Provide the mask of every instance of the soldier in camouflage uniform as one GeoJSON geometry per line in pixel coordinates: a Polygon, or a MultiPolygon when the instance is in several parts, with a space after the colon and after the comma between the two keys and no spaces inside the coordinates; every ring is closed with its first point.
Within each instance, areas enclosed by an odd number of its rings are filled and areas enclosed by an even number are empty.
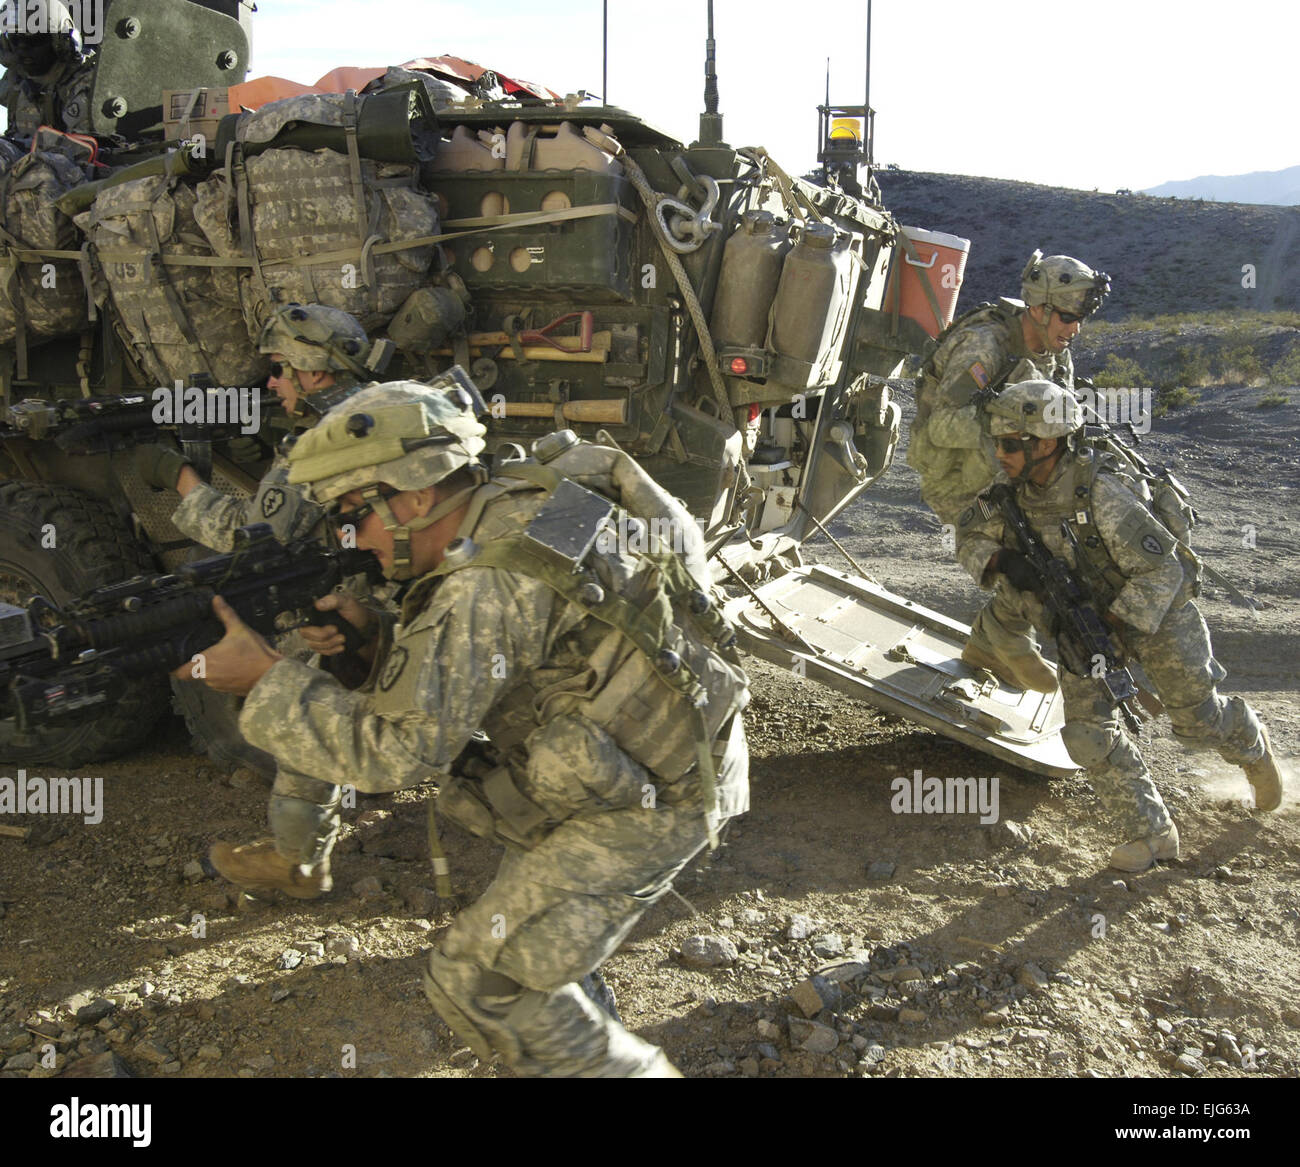
{"type": "MultiPolygon", "coordinates": [[[[374,353],[361,326],[349,314],[327,306],[290,304],[279,307],[268,319],[259,337],[258,348],[273,359],[268,386],[277,393],[287,413],[303,428],[312,426],[329,408],[353,395],[371,372],[366,363],[374,353]]],[[[311,500],[302,486],[290,483],[287,454],[278,454],[251,499],[234,498],[203,482],[182,455],[170,446],[139,446],[133,455],[136,471],[145,483],[179,491],[183,500],[171,518],[176,527],[198,543],[223,553],[232,550],[235,530],[250,523],[267,522],[281,543],[305,537],[317,529],[324,538],[323,508],[311,500]]],[[[295,898],[312,899],[332,889],[329,855],[333,834],[322,854],[317,843],[318,820],[337,815],[337,793],[331,786],[324,809],[304,807],[298,777],[291,771],[279,766],[271,794],[269,817],[273,837],[238,847],[221,841],[212,846],[209,859],[223,876],[248,890],[279,890],[295,898]]],[[[312,652],[337,651],[343,640],[335,627],[303,627],[280,642],[283,650],[304,658],[312,652]]],[[[321,609],[337,607],[342,600],[330,595],[317,603],[321,609]]],[[[321,783],[310,785],[308,793],[320,793],[321,783]]]]}
{"type": "Polygon", "coordinates": [[[58,0],[44,0],[43,8],[33,8],[30,0],[9,0],[0,11],[0,61],[7,69],[0,81],[0,101],[8,111],[8,136],[31,137],[42,124],[64,131],[87,134],[92,132],[91,100],[95,69],[93,57],[82,52],[81,37],[66,6],[58,0]]]}
{"type": "MultiPolygon", "coordinates": [[[[1222,698],[1215,687],[1227,674],[1214,658],[1206,624],[1192,598],[1198,592],[1196,559],[1177,541],[1133,491],[1123,469],[1111,457],[1081,444],[1082,411],[1072,395],[1050,382],[1038,380],[1011,386],[986,406],[1000,469],[1013,484],[1022,513],[1049,551],[1075,569],[1128,658],[1140,663],[1169,714],[1175,736],[1192,748],[1211,748],[1244,770],[1260,810],[1275,810],[1281,803],[1281,774],[1265,728],[1242,697],[1222,698]],[[1061,529],[1064,521],[1076,533],[1079,554],[1061,529]]],[[[1123,731],[1117,712],[1095,679],[1060,670],[1066,724],[1061,734],[1072,758],[1090,774],[1102,803],[1132,839],[1112,852],[1110,866],[1126,871],[1143,871],[1156,860],[1178,857],[1178,832],[1135,743],[1123,731]]],[[[976,503],[959,517],[958,559],[984,588],[1003,577],[1028,597],[1027,608],[1041,634],[1052,635],[1040,598],[1043,581],[1004,528],[1000,515],[976,503]]]]}
{"type": "MultiPolygon", "coordinates": [[[[328,785],[337,772],[372,793],[438,780],[438,813],[507,848],[497,876],[479,901],[461,913],[432,952],[424,987],[442,1018],[483,1057],[495,1051],[521,1074],[564,1076],[676,1076],[660,1049],[630,1034],[590,1002],[575,983],[606,959],[725,819],[748,808],[748,757],[740,713],[748,696],[732,633],[709,598],[703,540],[692,518],[619,449],[582,443],[566,430],[537,443],[534,460],[501,463],[492,479],[479,461],[484,435],[466,391],[400,383],[365,388],[299,441],[290,455],[291,481],[311,483],[316,500],[345,507],[331,521],[354,530],[357,547],[373,549],[389,577],[408,580],[399,624],[379,619],[370,679],[361,691],[348,691],[323,673],[280,658],[218,602],[229,635],[205,654],[207,684],[247,695],[240,726],[251,742],[272,752],[306,784],[328,785]],[[685,553],[634,550],[647,541],[612,534],[646,527],[679,536],[685,553]],[[447,772],[481,726],[491,739],[491,754],[449,779],[447,772]]],[[[365,615],[349,608],[344,614],[364,628],[365,615]]]]}
{"type": "MultiPolygon", "coordinates": [[[[373,377],[366,363],[371,344],[358,322],[351,315],[329,306],[289,304],[277,308],[265,323],[258,340],[258,351],[270,355],[272,362],[268,387],[277,393],[285,409],[301,430],[315,424],[317,419],[373,377]]],[[[159,445],[138,446],[134,456],[135,470],[145,483],[179,492],[183,500],[171,518],[176,527],[195,541],[220,553],[232,550],[235,530],[250,523],[267,522],[281,543],[307,536],[320,522],[325,511],[289,482],[287,456],[278,454],[251,499],[236,499],[203,482],[182,455],[172,448],[159,445]]]]}
{"type": "MultiPolygon", "coordinates": [[[[979,401],[1007,384],[1042,377],[1072,389],[1074,374],[1069,345],[1086,317],[1099,306],[1109,289],[1108,277],[1067,256],[1043,256],[1036,250],[1022,274],[1023,303],[1005,298],[964,315],[948,330],[923,368],[907,456],[909,465],[921,472],[921,496],[945,525],[953,526],[975,496],[989,485],[995,473],[992,444],[984,428],[979,401]]],[[[989,669],[1000,679],[1019,688],[1050,692],[1056,688],[1056,677],[1036,650],[1022,598],[1002,581],[987,606],[976,617],[962,660],[973,667],[989,669]]]]}

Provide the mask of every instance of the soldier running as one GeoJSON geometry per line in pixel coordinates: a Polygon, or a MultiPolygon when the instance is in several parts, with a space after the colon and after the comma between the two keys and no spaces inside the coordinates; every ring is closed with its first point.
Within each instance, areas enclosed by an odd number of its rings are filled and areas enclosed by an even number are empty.
{"type": "MultiPolygon", "coordinates": [[[[975,496],[992,482],[995,472],[992,444],[982,425],[980,401],[998,392],[1003,385],[1041,377],[1072,389],[1075,375],[1069,344],[1109,292],[1109,277],[1070,257],[1035,252],[1022,274],[1023,303],[1005,298],[966,313],[947,330],[923,368],[907,456],[908,464],[920,472],[922,497],[944,524],[953,526],[975,496]]],[[[986,669],[1018,688],[1050,692],[1056,688],[1056,677],[1036,649],[1022,598],[1001,578],[988,605],[977,615],[961,659],[973,668],[986,669]]]]}
{"type": "MultiPolygon", "coordinates": [[[[1132,480],[1114,458],[1091,449],[1082,442],[1083,412],[1071,394],[1049,381],[1033,380],[1008,387],[985,406],[1001,469],[1012,484],[1025,519],[1052,555],[1064,560],[1080,576],[1129,659],[1139,662],[1169,714],[1175,736],[1192,749],[1212,748],[1245,772],[1260,811],[1276,810],[1282,800],[1282,776],[1265,727],[1242,697],[1221,697],[1215,686],[1228,675],[1214,658],[1207,626],[1192,598],[1199,593],[1196,558],[1173,537],[1132,489],[1132,480]]],[[[1066,723],[1061,734],[1072,759],[1087,771],[1106,810],[1118,820],[1129,841],[1113,849],[1109,865],[1125,872],[1141,872],[1157,861],[1178,858],[1179,834],[1134,741],[1124,733],[1117,712],[1095,679],[1060,670],[1066,723]]],[[[1043,583],[1028,559],[1016,549],[996,511],[987,518],[982,507],[973,504],[959,519],[958,559],[984,588],[1005,580],[1029,601],[1025,606],[1042,636],[1053,636],[1040,599],[1043,583]]]]}

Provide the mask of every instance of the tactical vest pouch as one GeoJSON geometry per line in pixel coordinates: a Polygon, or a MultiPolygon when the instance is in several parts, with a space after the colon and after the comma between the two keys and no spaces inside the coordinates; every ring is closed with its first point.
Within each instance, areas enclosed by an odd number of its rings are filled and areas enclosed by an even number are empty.
{"type": "Polygon", "coordinates": [[[526,850],[536,846],[556,825],[543,810],[520,793],[514,783],[508,768],[503,766],[491,771],[483,780],[461,776],[447,779],[440,787],[437,799],[438,813],[477,837],[508,841],[526,850]]]}
{"type": "MultiPolygon", "coordinates": [[[[575,805],[610,810],[623,798],[639,796],[643,775],[653,786],[669,786],[697,770],[710,814],[715,806],[713,747],[732,718],[748,701],[748,682],[734,649],[734,634],[707,598],[702,538],[694,521],[619,449],[573,442],[546,463],[509,463],[500,470],[500,481],[523,480],[551,494],[524,534],[486,540],[467,562],[444,562],[435,575],[477,565],[518,572],[543,582],[572,606],[610,627],[588,651],[586,666],[540,692],[529,691],[532,721],[540,727],[528,740],[528,749],[546,755],[552,725],[570,727],[555,743],[551,771],[529,771],[526,794],[555,814],[572,813],[575,805]],[[682,557],[668,551],[633,552],[596,537],[628,531],[629,516],[620,510],[610,519],[611,500],[637,506],[637,518],[662,517],[679,530],[682,557]],[[567,782],[568,793],[549,789],[550,774],[583,772],[571,762],[574,750],[586,750],[593,763],[584,768],[603,782],[627,765],[637,768],[621,792],[567,782]],[[547,513],[554,503],[574,519],[558,546],[547,513]]],[[[500,711],[506,723],[517,723],[523,690],[500,711]]]]}
{"type": "MultiPolygon", "coordinates": [[[[1185,504],[1186,492],[1178,493],[1182,485],[1131,473],[1129,462],[1112,453],[1093,451],[1099,467],[1119,478],[1142,503],[1175,544],[1176,552],[1183,569],[1183,583],[1170,606],[1175,610],[1200,593],[1200,559],[1183,543],[1183,539],[1166,520],[1166,511],[1156,502],[1157,488],[1165,490],[1164,505],[1173,521],[1189,530],[1190,524],[1182,521],[1180,508],[1185,504]]],[[[1093,520],[1092,488],[1095,481],[1092,463],[1076,458],[1074,496],[1087,506],[1077,510],[1069,522],[1078,540],[1078,566],[1087,579],[1099,608],[1104,611],[1112,604],[1127,582],[1127,578],[1113,560],[1093,520]]]]}

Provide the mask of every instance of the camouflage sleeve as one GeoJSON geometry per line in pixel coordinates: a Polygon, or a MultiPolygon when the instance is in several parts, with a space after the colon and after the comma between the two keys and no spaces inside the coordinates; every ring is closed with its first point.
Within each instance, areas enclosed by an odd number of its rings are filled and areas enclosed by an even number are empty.
{"type": "Polygon", "coordinates": [[[1110,607],[1110,613],[1143,633],[1154,633],[1163,620],[1183,583],[1183,566],[1177,555],[1175,541],[1140,501],[1121,482],[1107,474],[1099,474],[1094,486],[1092,500],[1094,521],[1108,552],[1128,581],[1110,607]]]}
{"type": "Polygon", "coordinates": [[[204,483],[196,487],[182,500],[172,518],[174,525],[186,535],[205,546],[221,552],[232,551],[234,533],[239,527],[252,523],[267,522],[279,542],[287,542],[308,535],[324,514],[323,509],[304,495],[302,488],[287,482],[287,459],[281,456],[276,458],[251,499],[235,499],[204,483]]]}
{"type": "Polygon", "coordinates": [[[60,99],[62,106],[62,117],[66,131],[73,133],[92,133],[92,92],[95,75],[94,61],[86,61],[60,87],[60,99]]]}
{"type": "Polygon", "coordinates": [[[958,519],[956,557],[978,585],[984,588],[992,588],[992,579],[988,569],[990,559],[1003,546],[1004,526],[1001,517],[996,513],[988,518],[984,517],[977,502],[965,509],[958,519]]]}
{"type": "Polygon", "coordinates": [[[292,762],[294,770],[332,783],[341,772],[362,791],[381,792],[437,779],[460,752],[496,702],[525,674],[543,663],[554,595],[539,581],[502,571],[468,568],[442,581],[431,604],[400,630],[374,672],[374,692],[349,691],[325,674],[293,661],[279,661],[250,692],[240,716],[240,728],[250,743],[292,762]]]}
{"type": "Polygon", "coordinates": [[[929,422],[928,437],[933,444],[946,448],[977,449],[983,445],[984,436],[978,406],[972,403],[972,397],[998,374],[1001,354],[992,334],[987,329],[976,329],[955,345],[950,354],[938,387],[929,422]]]}

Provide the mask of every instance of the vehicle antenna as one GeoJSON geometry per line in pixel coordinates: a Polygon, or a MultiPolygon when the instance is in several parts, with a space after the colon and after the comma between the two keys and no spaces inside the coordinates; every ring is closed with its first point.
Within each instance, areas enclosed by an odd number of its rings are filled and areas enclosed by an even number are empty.
{"type": "Polygon", "coordinates": [[[714,38],[713,0],[708,0],[708,31],[706,43],[705,82],[704,97],[705,109],[700,118],[699,145],[706,147],[715,147],[722,144],[722,118],[718,111],[718,96],[716,66],[716,46],[714,38]]]}
{"type": "Polygon", "coordinates": [[[601,98],[604,105],[609,106],[608,82],[608,0],[602,0],[602,83],[601,98]]]}
{"type": "Polygon", "coordinates": [[[863,146],[865,150],[867,164],[869,168],[874,166],[874,129],[870,98],[871,44],[872,12],[872,0],[867,0],[866,43],[865,85],[863,120],[863,146]]]}

